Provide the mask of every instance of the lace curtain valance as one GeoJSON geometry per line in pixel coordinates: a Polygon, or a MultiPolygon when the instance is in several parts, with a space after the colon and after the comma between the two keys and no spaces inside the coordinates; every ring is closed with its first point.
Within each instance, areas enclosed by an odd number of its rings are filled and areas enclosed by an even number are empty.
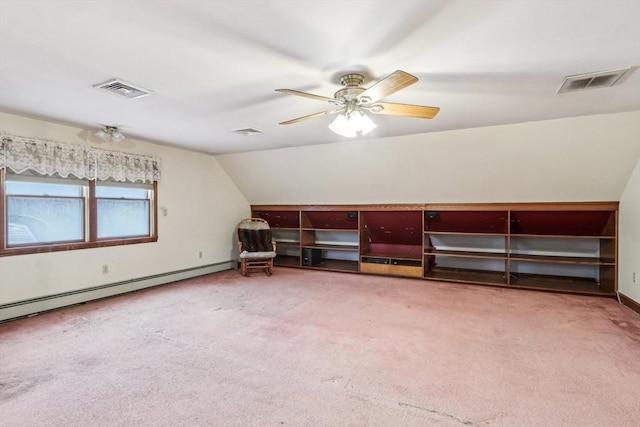
{"type": "Polygon", "coordinates": [[[81,179],[91,179],[151,183],[160,179],[160,159],[156,157],[99,149],[86,146],[69,144],[35,138],[6,135],[2,135],[0,147],[0,169],[5,168],[18,174],[30,171],[49,176],[58,175],[65,178],[71,175],[81,179]]]}

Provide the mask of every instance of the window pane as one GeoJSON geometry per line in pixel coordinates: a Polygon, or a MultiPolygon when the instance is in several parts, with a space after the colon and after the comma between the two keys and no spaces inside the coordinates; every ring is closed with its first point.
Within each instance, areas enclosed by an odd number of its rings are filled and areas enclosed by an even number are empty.
{"type": "Polygon", "coordinates": [[[13,181],[7,180],[6,183],[6,194],[11,195],[59,196],[76,197],[82,197],[82,185],[53,184],[38,182],[13,181]]]}
{"type": "Polygon", "coordinates": [[[36,243],[48,243],[84,240],[84,223],[83,200],[72,198],[46,198],[30,197],[8,196],[7,201],[8,226],[7,235],[7,245],[14,245],[36,243]]]}
{"type": "Polygon", "coordinates": [[[149,208],[150,204],[148,200],[129,200],[97,199],[97,206],[98,238],[148,236],[150,235],[149,226],[150,213],[149,208]]]}
{"type": "Polygon", "coordinates": [[[137,199],[148,199],[148,190],[143,188],[133,188],[106,186],[102,186],[98,185],[96,188],[96,197],[101,198],[114,198],[137,199]]]}

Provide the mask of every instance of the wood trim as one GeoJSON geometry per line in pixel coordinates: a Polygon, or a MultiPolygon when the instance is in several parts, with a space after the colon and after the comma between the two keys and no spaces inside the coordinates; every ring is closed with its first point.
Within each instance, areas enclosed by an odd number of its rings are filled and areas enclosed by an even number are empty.
{"type": "Polygon", "coordinates": [[[158,182],[154,180],[153,185],[153,210],[154,208],[153,217],[153,227],[151,231],[151,237],[155,239],[154,241],[157,241],[159,233],[158,232],[158,209],[159,205],[158,198],[158,182]]]}
{"type": "Polygon", "coordinates": [[[424,210],[424,204],[364,204],[362,205],[357,205],[357,209],[361,211],[420,211],[424,210]]]}
{"type": "Polygon", "coordinates": [[[367,211],[371,210],[378,211],[383,211],[387,210],[392,211],[423,210],[425,205],[423,204],[360,204],[358,205],[251,205],[252,211],[300,211],[304,212],[315,211],[367,211]]]}
{"type": "Polygon", "coordinates": [[[423,204],[425,210],[466,210],[470,211],[475,210],[509,210],[516,211],[521,210],[536,211],[571,210],[575,211],[614,210],[618,209],[618,202],[543,202],[539,203],[535,202],[525,202],[521,203],[499,203],[455,204],[423,204]]]}
{"type": "Polygon", "coordinates": [[[153,210],[152,214],[154,223],[149,236],[125,238],[114,238],[98,240],[97,235],[97,198],[95,197],[96,185],[95,180],[87,181],[89,190],[88,201],[83,201],[88,204],[88,212],[84,219],[89,222],[84,226],[89,228],[89,241],[46,244],[19,246],[7,248],[5,232],[7,225],[4,188],[5,175],[3,170],[0,170],[0,225],[0,257],[19,255],[43,253],[117,246],[145,243],[158,242],[158,201],[157,182],[153,182],[153,210]]]}
{"type": "Polygon", "coordinates": [[[629,308],[637,314],[640,315],[640,303],[623,294],[619,292],[618,294],[620,299],[621,304],[629,308]]]}
{"type": "Polygon", "coordinates": [[[261,210],[266,211],[291,210],[308,211],[345,211],[390,210],[394,211],[415,210],[426,210],[430,211],[445,210],[464,210],[469,211],[480,210],[511,210],[515,211],[522,210],[537,211],[560,210],[586,211],[601,210],[617,210],[619,203],[611,201],[603,202],[526,202],[520,203],[516,202],[512,203],[442,203],[400,204],[373,204],[329,205],[272,205],[268,204],[262,205],[251,205],[251,209],[257,211],[261,210]]]}
{"type": "Polygon", "coordinates": [[[95,248],[135,244],[156,242],[158,237],[140,237],[138,238],[112,240],[103,240],[96,242],[84,242],[60,244],[6,248],[0,251],[0,257],[19,255],[65,251],[95,248]]]}
{"type": "Polygon", "coordinates": [[[5,170],[0,168],[0,251],[4,250],[6,246],[6,238],[5,231],[8,226],[8,221],[6,217],[6,213],[5,204],[6,197],[4,189],[5,189],[5,170]]]}
{"type": "Polygon", "coordinates": [[[96,181],[92,179],[89,183],[89,204],[88,208],[89,210],[88,214],[89,228],[89,242],[95,242],[98,240],[97,235],[98,224],[97,223],[97,210],[96,187],[96,181]]]}

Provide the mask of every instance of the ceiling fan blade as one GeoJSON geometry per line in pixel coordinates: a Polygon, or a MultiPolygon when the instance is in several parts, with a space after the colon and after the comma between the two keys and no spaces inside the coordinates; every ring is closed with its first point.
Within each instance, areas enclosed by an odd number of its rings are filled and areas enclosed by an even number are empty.
{"type": "Polygon", "coordinates": [[[369,111],[373,113],[377,114],[423,118],[429,119],[435,117],[441,108],[437,107],[423,106],[418,105],[402,104],[377,102],[374,106],[381,106],[384,108],[377,112],[375,108],[369,111]]]}
{"type": "Polygon", "coordinates": [[[359,98],[367,97],[371,100],[370,103],[376,102],[376,101],[392,94],[404,88],[417,82],[418,78],[401,70],[397,70],[360,94],[359,98]]]}
{"type": "Polygon", "coordinates": [[[305,92],[298,91],[290,89],[276,89],[276,91],[283,93],[295,95],[300,96],[325,102],[330,102],[335,101],[335,99],[309,93],[305,92]]]}
{"type": "Polygon", "coordinates": [[[293,119],[283,122],[282,122],[278,124],[285,125],[292,124],[300,122],[306,120],[327,115],[338,113],[344,111],[343,107],[341,109],[325,111],[293,119]]]}

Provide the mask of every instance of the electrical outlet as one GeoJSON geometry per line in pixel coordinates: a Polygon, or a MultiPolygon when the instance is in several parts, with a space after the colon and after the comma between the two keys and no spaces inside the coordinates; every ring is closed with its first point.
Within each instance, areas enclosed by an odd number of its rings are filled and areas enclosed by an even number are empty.
{"type": "Polygon", "coordinates": [[[633,283],[634,283],[638,282],[636,280],[637,275],[636,272],[633,272],[633,283]]]}
{"type": "Polygon", "coordinates": [[[199,258],[202,258],[203,256],[203,252],[201,251],[199,251],[199,258]]]}
{"type": "Polygon", "coordinates": [[[108,274],[109,272],[109,265],[106,265],[106,264],[102,266],[102,273],[104,274],[108,274]]]}

